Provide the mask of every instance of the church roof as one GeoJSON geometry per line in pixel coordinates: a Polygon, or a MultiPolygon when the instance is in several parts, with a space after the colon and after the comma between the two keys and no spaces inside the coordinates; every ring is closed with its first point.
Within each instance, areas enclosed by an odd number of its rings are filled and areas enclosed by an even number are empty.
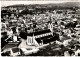
{"type": "Polygon", "coordinates": [[[34,37],[35,36],[47,33],[51,32],[50,29],[46,29],[48,30],[43,30],[35,32],[29,33],[28,32],[28,36],[33,36],[34,33],[34,37]]]}

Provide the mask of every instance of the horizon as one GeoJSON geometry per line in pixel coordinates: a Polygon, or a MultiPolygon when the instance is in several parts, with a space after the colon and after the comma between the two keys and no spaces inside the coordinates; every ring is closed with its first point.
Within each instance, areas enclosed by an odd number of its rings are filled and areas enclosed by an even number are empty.
{"type": "Polygon", "coordinates": [[[65,1],[61,1],[57,0],[58,1],[1,1],[1,7],[4,7],[14,5],[25,4],[23,5],[28,5],[32,4],[30,5],[34,4],[32,5],[37,4],[56,4],[63,3],[72,2],[80,2],[80,0],[76,0],[76,1],[75,0],[71,1],[69,0],[65,1]]]}

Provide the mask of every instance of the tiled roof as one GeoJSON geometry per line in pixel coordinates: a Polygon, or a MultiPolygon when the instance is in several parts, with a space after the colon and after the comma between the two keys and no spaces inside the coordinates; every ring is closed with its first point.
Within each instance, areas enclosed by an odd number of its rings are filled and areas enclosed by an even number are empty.
{"type": "Polygon", "coordinates": [[[33,36],[34,33],[34,36],[43,34],[51,32],[48,28],[47,30],[43,30],[35,32],[29,33],[28,32],[28,36],[33,36]]]}

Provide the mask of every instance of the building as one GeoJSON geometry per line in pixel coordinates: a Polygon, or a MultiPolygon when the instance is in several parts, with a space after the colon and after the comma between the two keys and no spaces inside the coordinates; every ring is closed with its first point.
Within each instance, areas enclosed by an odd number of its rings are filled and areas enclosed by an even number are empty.
{"type": "Polygon", "coordinates": [[[53,34],[53,26],[51,22],[50,22],[48,26],[48,29],[35,32],[29,33],[28,32],[27,39],[27,44],[30,45],[37,45],[35,46],[43,45],[49,43],[56,40],[54,39],[53,34]]]}
{"type": "Polygon", "coordinates": [[[53,38],[51,31],[49,30],[51,29],[47,29],[47,30],[38,31],[36,32],[28,33],[27,40],[27,44],[30,45],[37,45],[37,46],[48,43],[51,41],[49,40],[53,38]]]}

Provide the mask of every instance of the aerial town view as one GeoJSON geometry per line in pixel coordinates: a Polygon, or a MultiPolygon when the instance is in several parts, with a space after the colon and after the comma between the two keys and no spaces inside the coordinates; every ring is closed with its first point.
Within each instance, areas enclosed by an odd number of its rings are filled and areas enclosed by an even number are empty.
{"type": "Polygon", "coordinates": [[[35,4],[16,4],[12,5],[4,6],[1,7],[1,56],[80,56],[80,2],[66,2],[62,3],[51,3],[37,4],[39,3],[35,4]]]}

